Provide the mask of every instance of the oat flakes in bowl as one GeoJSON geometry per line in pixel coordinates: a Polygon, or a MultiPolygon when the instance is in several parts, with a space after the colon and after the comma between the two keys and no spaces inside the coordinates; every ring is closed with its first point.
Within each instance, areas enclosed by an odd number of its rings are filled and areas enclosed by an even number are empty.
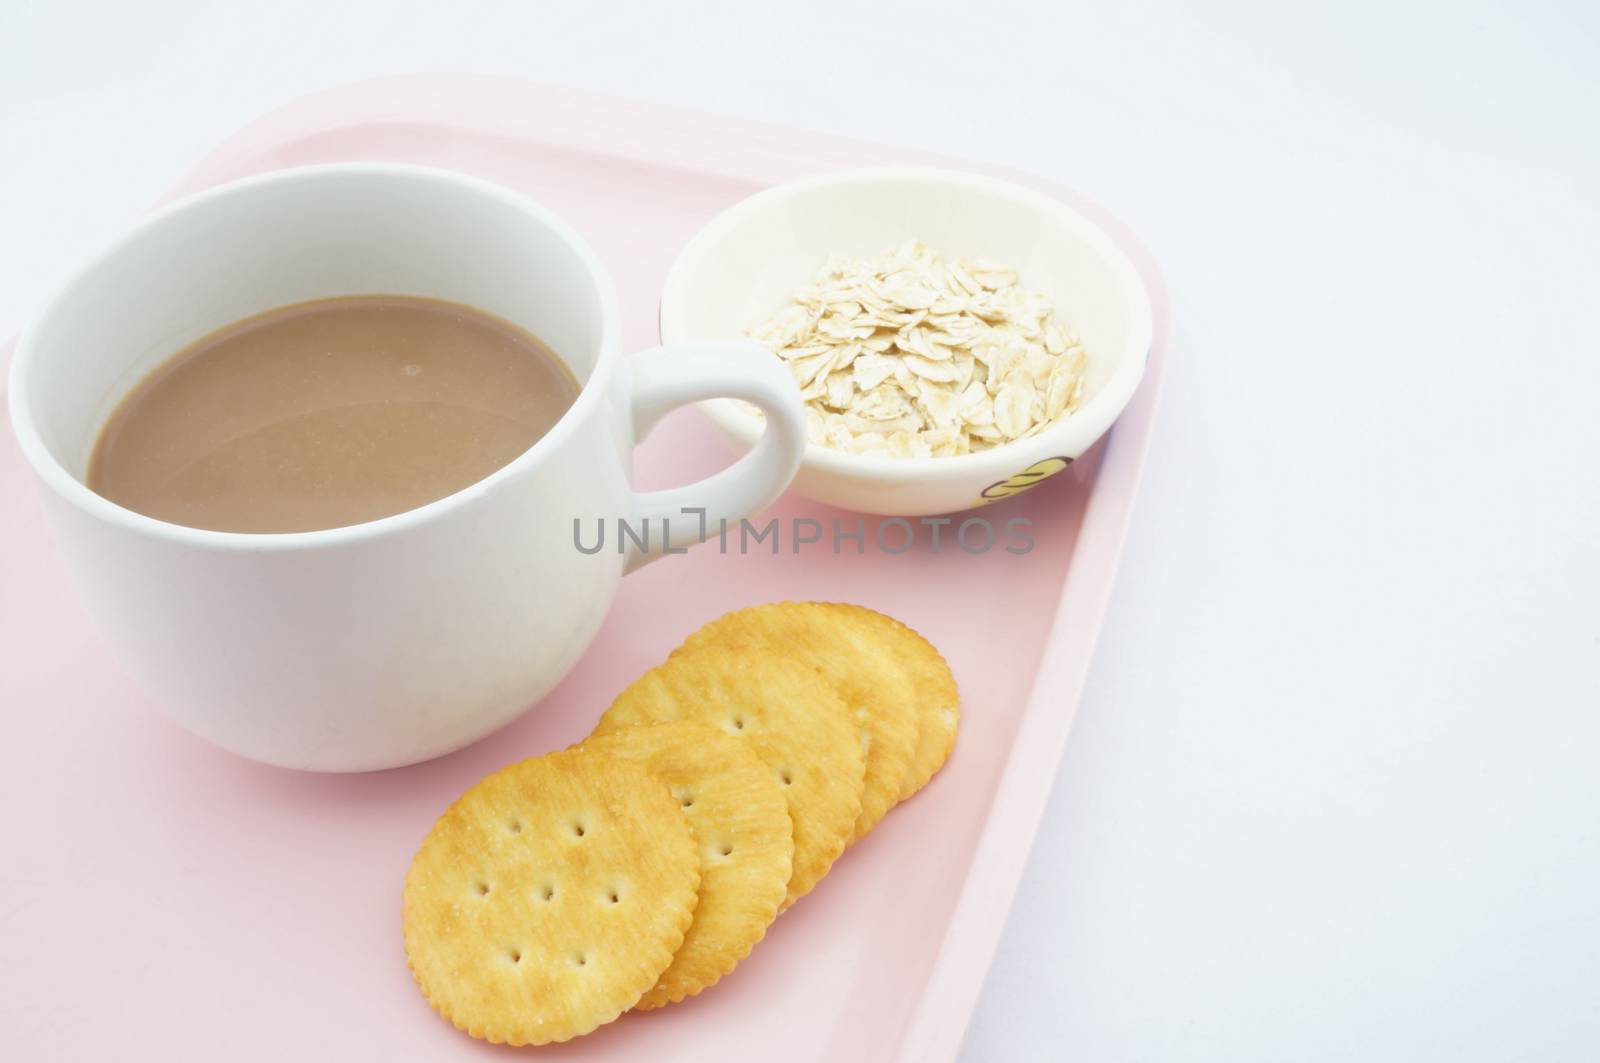
{"type": "Polygon", "coordinates": [[[863,455],[909,458],[954,457],[1036,435],[1054,421],[1078,408],[1088,358],[1076,333],[1057,316],[1050,299],[1019,284],[1017,270],[989,260],[947,260],[915,238],[879,256],[834,255],[784,309],[749,332],[787,364],[806,402],[809,442],[829,449],[863,455]]]}
{"type": "MultiPolygon", "coordinates": [[[[956,171],[898,167],[838,172],[781,185],[753,195],[716,217],[689,241],[672,266],[663,290],[660,321],[663,342],[741,338],[754,333],[789,358],[812,411],[812,438],[792,490],[815,500],[867,513],[915,517],[971,509],[1027,488],[1069,465],[1100,437],[1127,404],[1142,377],[1153,329],[1150,299],[1132,262],[1099,226],[1057,199],[1020,185],[956,171]],[[886,248],[908,263],[879,272],[886,248]],[[875,283],[883,300],[846,295],[875,283]],[[903,399],[882,388],[892,379],[903,399]],[[980,383],[989,406],[971,386],[980,383]]],[[[709,419],[743,450],[753,446],[761,421],[731,399],[701,404],[709,419]]]]}

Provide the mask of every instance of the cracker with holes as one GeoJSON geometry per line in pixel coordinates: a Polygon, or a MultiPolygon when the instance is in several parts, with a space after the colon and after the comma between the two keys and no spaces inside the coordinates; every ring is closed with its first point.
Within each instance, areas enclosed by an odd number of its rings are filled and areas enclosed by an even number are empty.
{"type": "Polygon", "coordinates": [[[858,727],[866,763],[861,808],[852,839],[864,837],[897,801],[917,744],[918,714],[912,684],[897,660],[874,645],[857,641],[838,624],[835,614],[823,603],[780,602],[746,608],[724,615],[693,633],[676,653],[713,646],[737,653],[759,648],[794,660],[817,670],[849,708],[858,727]]]}
{"type": "Polygon", "coordinates": [[[523,761],[487,777],[468,790],[436,822],[413,860],[403,892],[403,939],[414,978],[430,1003],[445,1018],[475,1038],[516,1045],[562,1042],[614,1019],[654,986],[684,939],[697,899],[699,859],[686,817],[664,784],[638,762],[599,753],[566,751],[523,761]]]}
{"type": "Polygon", "coordinates": [[[783,903],[791,873],[792,835],[788,807],[779,779],[746,744],[701,721],[685,720],[624,728],[583,742],[582,748],[639,761],[665,783],[686,816],[698,847],[700,866],[699,900],[683,942],[665,973],[634,1007],[643,1011],[676,1003],[711,986],[743,960],[762,937],[783,903]]]}
{"type": "Polygon", "coordinates": [[[669,660],[639,678],[618,696],[594,729],[598,736],[643,723],[689,719],[699,720],[743,740],[776,776],[787,804],[793,831],[792,871],[784,899],[785,908],[813,888],[844,849],[860,810],[864,771],[857,731],[844,704],[815,670],[773,654],[756,651],[735,652],[712,645],[702,650],[675,653],[669,660]]]}
{"type": "Polygon", "coordinates": [[[954,677],[944,658],[926,638],[900,621],[859,605],[831,602],[827,607],[833,612],[838,622],[860,642],[876,645],[900,664],[911,681],[917,709],[917,742],[897,799],[904,801],[920,790],[945,763],[955,743],[960,718],[960,697],[954,677]]]}

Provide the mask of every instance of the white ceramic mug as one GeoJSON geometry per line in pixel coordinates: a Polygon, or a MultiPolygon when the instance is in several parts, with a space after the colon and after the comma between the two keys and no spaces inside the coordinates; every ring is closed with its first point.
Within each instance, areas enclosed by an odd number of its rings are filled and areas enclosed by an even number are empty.
{"type": "Polygon", "coordinates": [[[21,336],[10,377],[10,413],[21,448],[39,480],[63,549],[113,650],[130,673],[185,727],[224,748],[259,761],[302,769],[355,772],[413,763],[466,745],[519,716],[563,677],[594,637],[623,573],[661,554],[665,520],[692,506],[707,513],[671,523],[673,551],[694,542],[700,527],[753,514],[775,499],[794,474],[806,441],[798,391],[776,359],[751,357],[750,343],[692,344],[621,357],[619,305],[610,279],[585,243],[546,209],[500,186],[448,172],[408,166],[351,164],[282,171],[208,191],[149,216],[74,277],[21,336]],[[583,385],[576,402],[545,437],[513,462],[465,490],[417,509],[357,526],[292,534],[225,534],[173,525],[121,508],[88,489],[82,481],[95,439],[115,405],[159,362],[217,328],[265,310],[309,299],[365,292],[436,297],[476,307],[531,330],[564,358],[583,385]],[[630,449],[665,412],[686,403],[722,395],[750,400],[765,411],[769,427],[761,446],[733,467],[690,487],[640,494],[630,488],[630,449]],[[585,554],[575,544],[574,518],[651,522],[650,548],[585,554]]]}

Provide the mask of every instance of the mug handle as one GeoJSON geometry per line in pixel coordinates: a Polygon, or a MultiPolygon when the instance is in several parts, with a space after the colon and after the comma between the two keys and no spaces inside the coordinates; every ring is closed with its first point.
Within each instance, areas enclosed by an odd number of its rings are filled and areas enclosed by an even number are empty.
{"type": "Polygon", "coordinates": [[[681,406],[712,398],[735,398],[751,402],[763,411],[767,426],[753,449],[727,469],[694,484],[632,495],[636,523],[643,524],[645,547],[630,540],[623,572],[632,572],[669,552],[680,553],[720,527],[720,521],[736,522],[767,507],[784,491],[798,470],[806,444],[805,420],[798,388],[784,364],[752,340],[694,342],[653,348],[624,359],[627,397],[635,444],[643,440],[664,415],[681,406]]]}

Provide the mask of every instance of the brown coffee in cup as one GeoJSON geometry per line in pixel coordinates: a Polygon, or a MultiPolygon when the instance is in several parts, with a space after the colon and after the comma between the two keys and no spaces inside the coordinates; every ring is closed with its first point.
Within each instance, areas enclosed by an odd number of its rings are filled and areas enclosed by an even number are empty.
{"type": "Polygon", "coordinates": [[[106,423],[91,457],[87,485],[118,505],[164,521],[203,529],[237,532],[295,532],[341,527],[386,517],[433,502],[479,481],[521,455],[556,424],[577,398],[579,383],[558,356],[532,335],[489,314],[442,300],[372,294],[320,300],[279,308],[224,328],[181,351],[139,383],[106,423]]]}

